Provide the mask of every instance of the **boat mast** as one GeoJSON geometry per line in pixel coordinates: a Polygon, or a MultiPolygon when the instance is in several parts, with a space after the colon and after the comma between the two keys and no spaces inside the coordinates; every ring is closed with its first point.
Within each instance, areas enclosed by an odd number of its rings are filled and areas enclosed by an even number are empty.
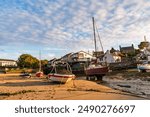
{"type": "Polygon", "coordinates": [[[94,17],[92,17],[93,27],[94,39],[95,49],[95,53],[97,58],[97,54],[96,51],[97,53],[96,41],[96,37],[95,28],[95,24],[94,17]]]}
{"type": "Polygon", "coordinates": [[[41,51],[39,51],[39,72],[41,72],[41,51]]]}
{"type": "Polygon", "coordinates": [[[147,42],[146,37],[145,35],[144,37],[144,41],[147,42]]]}

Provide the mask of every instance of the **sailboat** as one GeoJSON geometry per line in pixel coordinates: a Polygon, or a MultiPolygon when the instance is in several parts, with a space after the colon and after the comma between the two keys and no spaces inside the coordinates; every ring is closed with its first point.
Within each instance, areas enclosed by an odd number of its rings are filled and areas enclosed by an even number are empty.
{"type": "MultiPolygon", "coordinates": [[[[93,23],[93,27],[94,37],[95,50],[96,56],[95,54],[96,59],[97,60],[93,62],[93,60],[91,63],[85,70],[87,80],[89,80],[94,77],[94,79],[101,80],[102,80],[102,77],[108,72],[108,68],[105,64],[105,66],[100,64],[98,61],[98,57],[96,52],[97,52],[96,36],[96,34],[95,29],[96,31],[94,17],[92,19],[93,23]]],[[[100,40],[101,45],[102,47],[102,44],[100,40]]],[[[102,48],[103,50],[103,47],[102,48]]]]}
{"type": "Polygon", "coordinates": [[[43,76],[43,72],[41,70],[41,50],[39,53],[39,70],[36,74],[36,77],[42,77],[43,76]]]}

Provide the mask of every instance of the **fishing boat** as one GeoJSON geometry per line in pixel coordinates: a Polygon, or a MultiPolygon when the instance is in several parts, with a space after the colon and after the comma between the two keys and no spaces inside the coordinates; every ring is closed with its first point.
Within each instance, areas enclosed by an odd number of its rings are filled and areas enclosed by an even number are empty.
{"type": "Polygon", "coordinates": [[[48,80],[55,82],[66,83],[74,79],[75,79],[75,75],[71,73],[73,72],[72,71],[71,68],[69,64],[65,62],[64,64],[64,62],[62,63],[57,64],[59,63],[56,64],[56,63],[53,64],[53,68],[51,72],[51,73],[48,74],[48,80]]]}
{"type": "MultiPolygon", "coordinates": [[[[94,37],[95,50],[96,56],[95,54],[96,59],[94,63],[93,60],[90,64],[85,70],[87,80],[91,80],[91,77],[93,80],[93,78],[98,80],[102,80],[102,78],[108,71],[108,67],[105,65],[100,64],[98,61],[98,57],[96,52],[97,52],[96,36],[96,32],[94,31],[98,28],[95,28],[95,24],[94,17],[92,19],[93,23],[93,27],[94,37]]],[[[102,50],[103,52],[103,47],[101,42],[99,34],[98,35],[99,39],[102,50]]],[[[98,34],[98,29],[97,32],[98,34]]]]}

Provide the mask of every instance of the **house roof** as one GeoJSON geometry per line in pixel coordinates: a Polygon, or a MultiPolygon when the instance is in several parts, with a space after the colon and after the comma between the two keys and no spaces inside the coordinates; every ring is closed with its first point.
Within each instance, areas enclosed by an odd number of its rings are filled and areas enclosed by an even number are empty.
{"type": "Polygon", "coordinates": [[[133,44],[131,45],[133,46],[121,47],[120,45],[120,51],[131,51],[135,50],[133,44]]]}
{"type": "Polygon", "coordinates": [[[71,55],[77,54],[81,52],[85,53],[91,56],[93,55],[89,53],[81,50],[82,51],[79,51],[75,53],[74,53],[71,55]]]}
{"type": "Polygon", "coordinates": [[[128,47],[121,47],[121,50],[132,50],[135,49],[131,46],[130,48],[130,46],[128,47]]]}
{"type": "Polygon", "coordinates": [[[67,57],[73,54],[72,52],[67,54],[60,58],[62,58],[67,57]]]}

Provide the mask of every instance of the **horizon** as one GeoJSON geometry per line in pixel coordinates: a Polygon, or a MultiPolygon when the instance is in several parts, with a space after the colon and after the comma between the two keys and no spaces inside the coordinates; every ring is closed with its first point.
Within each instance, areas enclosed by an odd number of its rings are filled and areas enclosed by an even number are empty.
{"type": "Polygon", "coordinates": [[[76,52],[82,50],[87,52],[94,50],[93,30],[92,25],[92,18],[94,16],[101,39],[103,45],[104,51],[111,49],[113,47],[118,50],[120,45],[123,47],[126,46],[130,46],[133,44],[135,48],[139,45],[141,41],[144,41],[144,34],[147,38],[148,42],[150,38],[149,31],[150,33],[150,23],[149,19],[150,15],[149,8],[150,10],[150,1],[146,0],[141,0],[139,1],[135,0],[129,1],[131,0],[101,0],[103,1],[95,0],[67,0],[63,1],[59,0],[28,0],[24,1],[18,0],[8,0],[6,1],[0,1],[0,45],[1,43],[0,49],[1,59],[10,59],[17,60],[21,54],[30,54],[35,57],[39,59],[39,51],[41,51],[41,59],[45,59],[49,60],[53,58],[59,58],[68,53],[72,52],[76,52]]]}

